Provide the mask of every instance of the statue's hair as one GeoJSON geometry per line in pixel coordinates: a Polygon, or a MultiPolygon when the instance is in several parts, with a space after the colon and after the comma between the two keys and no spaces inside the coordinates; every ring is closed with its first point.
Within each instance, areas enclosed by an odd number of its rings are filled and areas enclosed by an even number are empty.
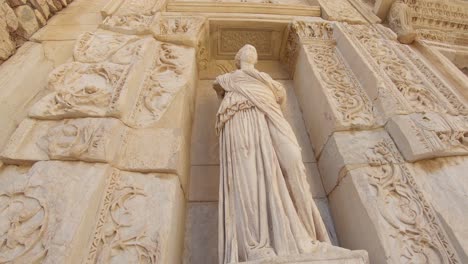
{"type": "Polygon", "coordinates": [[[256,64],[258,59],[257,52],[255,47],[249,44],[246,44],[238,51],[235,57],[235,61],[238,63],[241,63],[239,62],[244,61],[252,64],[256,64]]]}

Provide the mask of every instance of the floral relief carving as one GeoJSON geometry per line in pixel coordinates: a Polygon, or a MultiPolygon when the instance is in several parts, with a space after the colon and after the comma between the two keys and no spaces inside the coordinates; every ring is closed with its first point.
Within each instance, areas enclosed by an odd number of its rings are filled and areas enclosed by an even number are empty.
{"type": "Polygon", "coordinates": [[[393,42],[392,40],[382,39],[375,30],[371,29],[367,26],[356,25],[350,30],[351,34],[355,36],[362,45],[365,50],[376,64],[390,79],[393,83],[395,88],[400,94],[415,111],[422,112],[430,111],[441,112],[446,112],[446,105],[441,103],[440,101],[431,89],[431,87],[417,75],[415,70],[411,68],[411,64],[403,59],[394,47],[397,43],[393,42]]]}
{"type": "Polygon", "coordinates": [[[104,120],[88,118],[86,119],[76,119],[66,120],[60,124],[52,127],[48,130],[47,134],[40,138],[37,144],[42,150],[48,154],[49,158],[53,159],[72,160],[88,159],[105,160],[106,158],[106,137],[108,138],[111,133],[111,129],[119,126],[119,122],[112,119],[104,120]]]}
{"type": "Polygon", "coordinates": [[[77,41],[74,51],[74,56],[77,61],[89,63],[94,63],[108,61],[120,64],[129,64],[134,54],[135,56],[138,49],[141,48],[142,40],[135,36],[107,34],[99,34],[88,32],[81,35],[77,41]]]}
{"type": "Polygon", "coordinates": [[[230,29],[228,30],[221,30],[220,33],[221,34],[220,39],[221,39],[220,52],[235,52],[241,48],[245,43],[249,43],[256,47],[256,48],[260,54],[270,54],[272,47],[272,31],[242,30],[234,30],[230,29]]]}
{"type": "Polygon", "coordinates": [[[319,41],[330,42],[330,44],[334,43],[333,34],[333,27],[331,23],[325,22],[308,22],[297,20],[290,24],[289,29],[289,33],[286,44],[286,48],[284,50],[280,59],[283,63],[287,65],[291,76],[293,76],[297,59],[300,43],[304,43],[312,41],[319,41]]]}
{"type": "Polygon", "coordinates": [[[142,91],[136,107],[137,110],[133,112],[133,117],[139,126],[149,123],[157,122],[163,115],[170,105],[179,91],[183,89],[187,86],[187,80],[184,74],[185,67],[182,62],[182,56],[183,52],[181,49],[174,45],[162,43],[160,47],[159,52],[153,63],[152,69],[146,76],[142,91]]]}
{"type": "Polygon", "coordinates": [[[124,181],[116,170],[111,178],[104,198],[104,202],[98,224],[95,233],[95,237],[90,250],[87,263],[98,263],[102,264],[113,263],[114,260],[125,260],[126,263],[132,263],[155,264],[159,263],[160,251],[158,241],[147,234],[148,224],[149,219],[141,218],[142,211],[147,210],[145,201],[147,196],[143,188],[137,186],[129,180],[124,181]]]}
{"type": "Polygon", "coordinates": [[[150,15],[154,14],[157,11],[165,4],[165,0],[125,0],[127,1],[123,1],[120,7],[115,14],[120,15],[129,15],[133,14],[150,15]]]}
{"type": "Polygon", "coordinates": [[[343,21],[353,23],[366,23],[366,21],[356,9],[346,0],[342,1],[343,0],[319,0],[321,6],[325,11],[327,16],[326,20],[343,21]]]}
{"type": "Polygon", "coordinates": [[[376,204],[382,218],[389,227],[391,242],[389,246],[390,258],[398,263],[461,263],[445,233],[442,228],[434,211],[431,206],[424,197],[422,192],[417,185],[411,172],[403,162],[402,158],[390,140],[382,140],[369,150],[367,155],[371,168],[367,174],[369,184],[375,189],[376,204]]]}
{"type": "Polygon", "coordinates": [[[40,261],[47,255],[47,250],[43,245],[42,241],[46,235],[46,230],[48,222],[48,210],[47,205],[41,194],[41,188],[37,186],[28,186],[24,188],[16,187],[9,191],[5,192],[0,192],[0,263],[35,263],[40,261]]]}
{"type": "Polygon", "coordinates": [[[111,63],[86,64],[75,62],[58,66],[51,74],[49,78],[49,88],[55,91],[44,97],[33,106],[29,114],[34,117],[51,118],[86,116],[105,116],[119,97],[127,75],[129,67],[111,63]]]}
{"type": "Polygon", "coordinates": [[[400,50],[407,56],[408,56],[421,73],[425,76],[427,80],[431,82],[434,87],[443,95],[448,102],[449,113],[456,115],[468,115],[468,108],[465,102],[447,85],[422,61],[420,57],[413,53],[410,47],[406,46],[400,46],[400,50]]]}
{"type": "Polygon", "coordinates": [[[412,23],[417,29],[432,28],[441,30],[444,32],[454,32],[463,33],[468,27],[467,18],[468,20],[468,13],[464,4],[453,1],[445,3],[434,1],[417,1],[403,0],[410,7],[414,17],[413,16],[412,23]]]}
{"type": "Polygon", "coordinates": [[[100,26],[101,28],[121,33],[126,34],[150,34],[150,28],[154,20],[154,16],[148,16],[136,14],[131,14],[129,15],[123,15],[121,16],[117,15],[113,15],[106,17],[100,26]]]}
{"type": "Polygon", "coordinates": [[[398,39],[401,43],[408,44],[412,43],[415,39],[416,33],[412,26],[412,15],[409,7],[404,3],[398,0],[392,4],[391,8],[387,17],[388,22],[390,27],[397,33],[398,39]]]}
{"type": "Polygon", "coordinates": [[[325,87],[328,91],[327,94],[333,101],[341,121],[345,125],[353,127],[371,126],[374,120],[372,105],[367,96],[354,75],[346,66],[342,57],[336,50],[334,46],[328,45],[316,45],[308,44],[307,50],[313,60],[313,66],[317,67],[320,78],[323,82],[325,87]]]}

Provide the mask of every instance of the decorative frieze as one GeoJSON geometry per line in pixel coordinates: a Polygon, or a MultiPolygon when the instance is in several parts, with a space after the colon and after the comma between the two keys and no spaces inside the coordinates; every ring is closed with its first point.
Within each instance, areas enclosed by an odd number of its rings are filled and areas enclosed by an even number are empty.
{"type": "Polygon", "coordinates": [[[291,76],[293,76],[295,69],[299,50],[302,43],[317,42],[315,41],[324,42],[330,44],[334,44],[333,33],[333,24],[329,22],[310,22],[297,20],[292,22],[289,26],[289,32],[286,44],[282,51],[280,59],[288,68],[291,76]]]}
{"type": "Polygon", "coordinates": [[[412,263],[416,260],[422,263],[462,263],[431,204],[427,200],[420,186],[416,183],[414,173],[405,162],[391,138],[382,130],[360,132],[345,132],[335,133],[325,148],[319,162],[319,167],[329,192],[328,196],[335,221],[338,237],[342,245],[348,247],[363,247],[367,249],[372,261],[386,263],[412,263]],[[355,234],[361,234],[366,231],[366,239],[356,241],[355,234]]]}
{"type": "Polygon", "coordinates": [[[366,20],[351,4],[348,0],[319,0],[322,12],[322,17],[327,20],[345,22],[353,24],[367,24],[366,20]]]}
{"type": "Polygon", "coordinates": [[[100,26],[101,28],[112,31],[124,34],[137,35],[149,34],[151,33],[150,29],[152,24],[154,20],[154,16],[148,16],[136,14],[132,14],[128,15],[113,15],[106,17],[100,26]]]}
{"type": "Polygon", "coordinates": [[[143,15],[147,16],[152,15],[163,9],[166,4],[167,0],[112,0],[107,3],[101,11],[102,15],[105,17],[112,15],[124,16],[131,15],[143,15]]]}
{"type": "Polygon", "coordinates": [[[205,18],[200,16],[183,16],[163,15],[157,19],[157,23],[155,23],[151,29],[152,33],[156,39],[161,41],[166,42],[177,44],[184,45],[196,48],[202,40],[206,37],[205,18]]]}
{"type": "Polygon", "coordinates": [[[322,84],[325,94],[329,99],[335,114],[342,126],[350,128],[360,128],[373,126],[374,120],[373,106],[360,84],[352,72],[347,66],[340,54],[333,45],[317,45],[309,44],[305,46],[307,53],[312,59],[311,64],[317,71],[316,73],[322,84]]]}
{"type": "Polygon", "coordinates": [[[411,263],[417,260],[424,263],[461,263],[434,210],[428,202],[420,188],[416,183],[413,174],[403,162],[402,158],[391,141],[385,140],[379,142],[368,151],[368,160],[371,167],[363,171],[368,177],[368,182],[375,190],[374,195],[368,195],[374,198],[381,218],[384,221],[386,228],[382,225],[381,230],[389,240],[389,251],[392,260],[401,263],[411,263]]]}
{"type": "Polygon", "coordinates": [[[185,154],[182,150],[183,139],[180,129],[161,128],[157,129],[131,129],[117,119],[105,118],[80,118],[57,121],[44,121],[29,119],[25,119],[12,136],[1,154],[2,158],[5,162],[14,164],[44,160],[77,160],[108,163],[121,169],[135,171],[169,172],[183,175],[181,166],[186,162],[185,154]],[[153,142],[157,148],[150,148],[140,149],[149,141],[153,142]]]}
{"type": "Polygon", "coordinates": [[[406,116],[395,116],[387,123],[386,128],[395,141],[407,161],[416,161],[422,159],[447,156],[462,155],[468,155],[468,118],[465,116],[451,116],[434,113],[427,113],[423,114],[413,114],[406,116]]]}
{"type": "Polygon", "coordinates": [[[86,255],[85,249],[92,233],[92,227],[96,218],[101,195],[104,190],[106,179],[113,171],[108,165],[96,164],[61,162],[38,162],[27,172],[14,166],[3,167],[0,173],[0,191],[1,209],[0,220],[2,224],[0,231],[1,242],[0,247],[0,262],[5,263],[80,263],[82,258],[86,255]]]}
{"type": "Polygon", "coordinates": [[[406,105],[409,106],[412,111],[421,112],[431,111],[445,113],[449,104],[428,81],[421,78],[421,74],[413,64],[403,55],[399,49],[399,44],[390,39],[386,39],[374,29],[368,26],[355,25],[346,27],[349,33],[361,44],[363,49],[368,55],[368,56],[381,71],[379,71],[391,80],[386,89],[393,93],[398,93],[397,97],[400,101],[404,100],[406,105]]]}
{"type": "Polygon", "coordinates": [[[180,261],[181,250],[177,241],[181,236],[184,222],[183,213],[184,209],[182,192],[175,177],[168,178],[155,174],[144,174],[125,172],[121,171],[110,178],[107,187],[99,215],[98,222],[95,229],[93,241],[90,247],[86,263],[112,263],[116,261],[123,261],[130,263],[156,264],[161,263],[176,263],[180,261]]]}
{"type": "Polygon", "coordinates": [[[412,14],[410,8],[404,3],[399,0],[396,0],[392,5],[388,14],[387,19],[390,27],[397,33],[398,39],[401,43],[410,44],[414,41],[416,37],[416,33],[412,26],[412,14]]]}

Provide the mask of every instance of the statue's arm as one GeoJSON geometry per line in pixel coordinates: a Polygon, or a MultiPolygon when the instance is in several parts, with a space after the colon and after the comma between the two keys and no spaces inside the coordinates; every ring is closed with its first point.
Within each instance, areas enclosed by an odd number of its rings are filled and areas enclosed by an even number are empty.
{"type": "Polygon", "coordinates": [[[219,99],[223,99],[225,94],[225,91],[216,79],[213,83],[213,88],[216,92],[219,99]]]}
{"type": "Polygon", "coordinates": [[[276,81],[272,80],[273,88],[274,86],[275,91],[274,91],[277,102],[281,105],[286,101],[286,91],[283,85],[280,83],[276,81]]]}

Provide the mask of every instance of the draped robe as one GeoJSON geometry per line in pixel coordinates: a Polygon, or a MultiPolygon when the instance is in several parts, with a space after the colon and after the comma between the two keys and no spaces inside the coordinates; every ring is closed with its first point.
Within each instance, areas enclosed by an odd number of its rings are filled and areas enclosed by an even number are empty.
{"type": "Polygon", "coordinates": [[[253,69],[248,70],[244,69],[218,76],[216,80],[225,93],[217,115],[216,129],[219,135],[220,151],[219,224],[219,259],[221,264],[255,260],[269,257],[295,255],[311,252],[317,241],[328,242],[330,241],[319,212],[312,198],[306,178],[306,174],[299,145],[292,129],[282,114],[280,103],[285,98],[285,91],[281,84],[275,81],[268,75],[253,69]]]}

